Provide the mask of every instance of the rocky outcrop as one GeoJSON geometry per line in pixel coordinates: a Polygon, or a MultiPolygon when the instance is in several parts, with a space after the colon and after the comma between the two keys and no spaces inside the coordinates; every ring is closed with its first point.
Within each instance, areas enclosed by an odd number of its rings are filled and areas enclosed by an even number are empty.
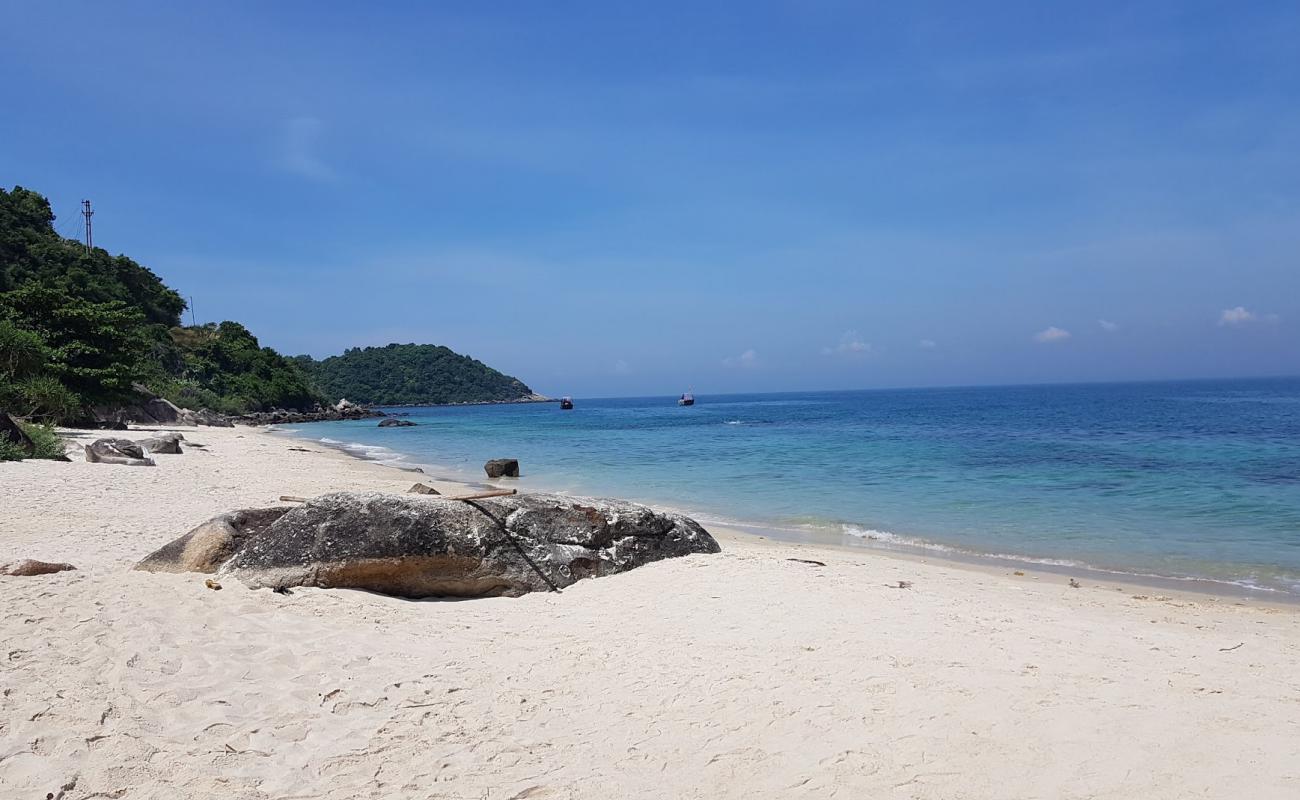
{"type": "Polygon", "coordinates": [[[147,387],[136,383],[133,387],[138,400],[126,405],[93,409],[92,414],[96,426],[102,429],[125,430],[129,424],[146,425],[162,425],[232,427],[233,423],[223,415],[208,409],[192,410],[178,407],[174,403],[155,395],[147,387]]]}
{"type": "Polygon", "coordinates": [[[184,439],[181,433],[169,432],[139,441],[138,444],[150,454],[182,454],[181,443],[184,439]]]}
{"type": "Polygon", "coordinates": [[[90,463],[118,464],[132,466],[155,466],[154,459],[148,458],[140,445],[129,440],[113,438],[103,438],[84,446],[86,461],[90,463]]]}
{"type": "Polygon", "coordinates": [[[389,417],[382,420],[378,423],[378,427],[382,428],[391,427],[404,427],[415,426],[417,423],[408,420],[389,417]]]}
{"type": "Polygon", "coordinates": [[[159,397],[154,397],[143,403],[143,408],[146,413],[161,424],[175,424],[180,423],[183,417],[182,409],[166,399],[159,397]]]}
{"type": "Polygon", "coordinates": [[[519,477],[520,472],[518,459],[493,459],[486,462],[484,467],[487,478],[514,477],[519,477]]]}
{"type": "Polygon", "coordinates": [[[0,575],[20,577],[26,577],[43,575],[66,571],[76,570],[75,566],[67,563],[55,562],[47,562],[30,559],[24,559],[18,561],[0,565],[0,575]]]}
{"type": "Polygon", "coordinates": [[[9,414],[0,412],[0,438],[5,440],[15,445],[27,456],[31,456],[35,451],[35,444],[28,435],[9,414]]]}
{"type": "MultiPolygon", "coordinates": [[[[197,411],[192,411],[184,410],[187,419],[192,420],[192,424],[199,426],[224,427],[229,428],[234,426],[234,423],[227,417],[209,409],[201,409],[197,411]]],[[[191,424],[187,422],[183,424],[191,424]]]]}
{"type": "Polygon", "coordinates": [[[607,576],[662,559],[721,550],[714,539],[699,524],[689,518],[622,501],[541,494],[463,501],[407,494],[335,493],[311,499],[304,506],[240,511],[213,519],[142,560],[136,569],[164,572],[218,572],[219,576],[239,579],[251,588],[283,589],[298,586],[360,589],[402,597],[454,596],[459,597],[506,596],[563,588],[583,578],[607,576]]]}
{"type": "Polygon", "coordinates": [[[259,412],[242,415],[233,419],[236,423],[258,426],[262,425],[295,424],[322,421],[352,420],[387,417],[384,413],[349,403],[345,408],[332,407],[327,409],[320,408],[310,411],[289,411],[278,409],[267,412],[259,412]]]}

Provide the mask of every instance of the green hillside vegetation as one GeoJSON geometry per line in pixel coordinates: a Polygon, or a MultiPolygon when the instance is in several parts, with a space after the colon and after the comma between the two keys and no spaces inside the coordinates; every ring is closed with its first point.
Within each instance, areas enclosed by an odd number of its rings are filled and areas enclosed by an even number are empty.
{"type": "Polygon", "coordinates": [[[132,386],[139,383],[179,404],[233,413],[272,408],[307,408],[320,398],[298,366],[258,342],[242,325],[228,322],[189,329],[179,325],[186,302],[149,270],[123,255],[113,256],[98,247],[88,251],[80,242],[60,236],[54,229],[54,215],[45,196],[17,186],[11,192],[0,188],[0,408],[30,419],[65,422],[86,420],[92,407],[109,407],[139,399],[132,386]]]}
{"type": "Polygon", "coordinates": [[[521,380],[503,374],[472,358],[458,354],[443,345],[390,344],[384,347],[351,348],[340,355],[317,361],[308,356],[299,356],[294,359],[312,378],[317,386],[332,399],[345,398],[355,402],[380,405],[414,405],[510,401],[524,399],[533,394],[521,380]]]}
{"type": "Polygon", "coordinates": [[[169,332],[175,349],[167,369],[150,381],[150,386],[162,396],[182,407],[212,409],[229,415],[275,408],[301,410],[313,407],[325,399],[296,363],[268,347],[261,347],[256,337],[240,323],[227,321],[216,324],[174,328],[169,332]]]}

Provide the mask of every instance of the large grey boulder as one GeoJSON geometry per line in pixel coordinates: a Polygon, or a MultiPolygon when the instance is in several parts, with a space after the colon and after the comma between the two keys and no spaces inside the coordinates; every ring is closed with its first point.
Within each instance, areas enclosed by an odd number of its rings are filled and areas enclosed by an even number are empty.
{"type": "Polygon", "coordinates": [[[488,478],[511,477],[519,477],[520,471],[518,459],[493,459],[486,462],[484,466],[485,472],[488,478]]]}
{"type": "Polygon", "coordinates": [[[90,463],[118,464],[132,466],[155,466],[155,462],[147,457],[140,445],[127,439],[109,438],[103,438],[84,446],[86,459],[90,463]]]}
{"type": "Polygon", "coordinates": [[[456,501],[435,496],[345,492],[318,496],[300,507],[247,510],[217,517],[144,559],[136,568],[151,571],[203,571],[239,579],[250,587],[280,589],[297,586],[362,589],[402,597],[455,596],[459,597],[510,596],[565,587],[580,579],[616,574],[656,560],[692,554],[720,552],[717,543],[695,520],[628,502],[543,494],[520,495],[471,501],[456,501]]]}
{"type": "Polygon", "coordinates": [[[174,432],[167,432],[140,441],[137,443],[150,454],[182,454],[181,443],[185,438],[182,434],[174,432]]]}
{"type": "Polygon", "coordinates": [[[389,417],[384,419],[379,422],[377,427],[383,428],[392,427],[402,427],[415,426],[417,423],[408,420],[393,418],[389,417]]]}
{"type": "Polygon", "coordinates": [[[182,422],[184,411],[173,403],[161,397],[152,397],[143,403],[143,408],[146,413],[160,424],[176,424],[182,422]]]}

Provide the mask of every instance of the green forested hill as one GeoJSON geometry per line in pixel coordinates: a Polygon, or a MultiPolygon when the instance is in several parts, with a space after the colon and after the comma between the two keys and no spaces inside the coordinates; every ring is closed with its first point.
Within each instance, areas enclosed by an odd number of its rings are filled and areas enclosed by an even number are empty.
{"type": "Polygon", "coordinates": [[[233,413],[271,408],[307,408],[320,397],[297,366],[269,348],[262,348],[246,328],[234,322],[189,328],[179,326],[185,301],[148,269],[127,258],[62,237],[54,230],[54,216],[45,196],[17,186],[11,192],[0,188],[0,409],[31,418],[54,421],[85,421],[90,408],[139,401],[133,385],[138,383],[181,405],[233,413]]]}
{"type": "Polygon", "coordinates": [[[521,400],[532,396],[530,388],[517,379],[503,374],[470,357],[458,354],[443,345],[390,344],[384,347],[352,348],[340,355],[317,361],[308,356],[299,356],[294,359],[313,379],[318,387],[332,399],[345,398],[355,402],[384,405],[465,403],[521,400]]]}

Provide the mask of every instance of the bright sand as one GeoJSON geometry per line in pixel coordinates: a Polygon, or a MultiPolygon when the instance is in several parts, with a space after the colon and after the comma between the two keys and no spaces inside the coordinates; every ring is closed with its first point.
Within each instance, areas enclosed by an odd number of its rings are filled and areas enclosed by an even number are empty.
{"type": "Polygon", "coordinates": [[[1095,583],[1071,589],[1065,577],[762,541],[714,529],[725,552],[656,563],[616,577],[584,581],[559,594],[454,602],[410,602],[352,591],[250,592],[231,580],[215,592],[198,576],[130,572],[134,561],[218,512],[337,489],[404,490],[422,477],[249,429],[197,429],[184,435],[209,447],[159,459],[157,469],[41,462],[0,464],[0,562],[25,557],[74,563],[80,570],[43,577],[0,578],[0,797],[7,798],[453,798],[785,797],[1068,798],[1300,798],[1300,614],[1247,601],[1095,583]]]}

